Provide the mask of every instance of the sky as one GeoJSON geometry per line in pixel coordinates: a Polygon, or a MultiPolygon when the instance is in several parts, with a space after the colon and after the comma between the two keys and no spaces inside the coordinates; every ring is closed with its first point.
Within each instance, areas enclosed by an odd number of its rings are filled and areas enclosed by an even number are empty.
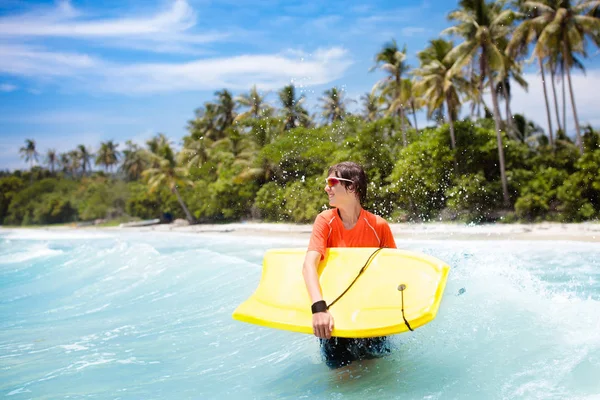
{"type": "MultiPolygon", "coordinates": [[[[276,90],[292,82],[307,99],[309,112],[318,113],[318,99],[325,90],[335,86],[345,91],[347,99],[357,101],[384,75],[371,69],[376,52],[392,38],[408,48],[408,64],[417,67],[416,54],[450,25],[446,15],[456,8],[458,1],[444,0],[366,1],[344,0],[170,0],[38,1],[0,0],[0,169],[22,169],[28,166],[18,153],[26,138],[35,140],[41,155],[51,148],[63,153],[83,144],[95,152],[102,141],[115,140],[122,150],[127,139],[142,144],[156,133],[165,133],[176,146],[187,133],[186,125],[194,116],[194,110],[213,99],[215,91],[226,88],[236,95],[248,91],[254,84],[267,95],[267,102],[278,106],[276,90]]],[[[580,123],[600,127],[597,105],[600,99],[600,57],[595,48],[585,62],[586,74],[574,73],[573,80],[580,123]]],[[[528,92],[515,87],[511,105],[514,113],[523,113],[543,127],[547,127],[541,80],[533,64],[524,71],[529,84],[528,92]]],[[[418,117],[420,128],[428,123],[423,112],[418,117]]],[[[573,132],[574,123],[569,116],[568,131],[573,132]]]]}

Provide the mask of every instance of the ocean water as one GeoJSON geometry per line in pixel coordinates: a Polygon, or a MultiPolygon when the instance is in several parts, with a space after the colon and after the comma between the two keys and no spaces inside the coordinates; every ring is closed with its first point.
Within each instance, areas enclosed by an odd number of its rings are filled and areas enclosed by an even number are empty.
{"type": "Polygon", "coordinates": [[[436,241],[398,240],[398,247],[430,254],[447,262],[452,267],[438,318],[415,332],[393,336],[393,354],[381,359],[358,362],[337,370],[329,370],[320,358],[317,340],[312,336],[269,329],[232,320],[231,312],[254,291],[260,277],[263,251],[275,247],[306,247],[306,240],[281,237],[88,231],[0,230],[0,397],[16,399],[438,399],[600,399],[600,244],[563,241],[436,241]]]}

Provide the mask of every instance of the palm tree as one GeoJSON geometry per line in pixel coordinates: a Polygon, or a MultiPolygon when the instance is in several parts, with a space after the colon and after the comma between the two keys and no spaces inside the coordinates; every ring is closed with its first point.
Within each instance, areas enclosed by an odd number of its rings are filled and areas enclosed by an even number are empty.
{"type": "Polygon", "coordinates": [[[239,114],[235,119],[237,121],[242,121],[249,118],[258,119],[265,117],[270,116],[273,110],[271,106],[266,103],[265,99],[266,95],[262,96],[258,91],[256,85],[254,85],[248,94],[243,94],[237,97],[236,100],[239,105],[248,109],[244,112],[239,114]]]}
{"type": "Polygon", "coordinates": [[[214,143],[212,140],[204,136],[195,139],[193,135],[183,137],[184,143],[183,148],[180,154],[180,161],[189,167],[199,167],[206,163],[210,159],[211,153],[211,149],[214,143]]]}
{"type": "Polygon", "coordinates": [[[447,56],[452,59],[457,59],[452,69],[456,70],[461,69],[471,63],[475,58],[479,58],[482,79],[487,79],[492,98],[493,112],[497,137],[500,171],[504,203],[506,207],[510,203],[506,173],[503,147],[501,118],[496,90],[495,79],[498,75],[503,76],[506,65],[499,44],[506,38],[510,31],[514,15],[512,11],[505,8],[505,1],[487,2],[483,0],[460,0],[461,9],[449,13],[449,20],[458,21],[456,25],[445,30],[445,32],[458,35],[464,37],[464,42],[455,47],[447,56]]]}
{"type": "Polygon", "coordinates": [[[113,142],[114,141],[110,140],[106,142],[102,142],[100,148],[97,153],[95,163],[104,167],[107,173],[110,169],[112,172],[112,167],[117,164],[121,153],[117,150],[118,144],[113,142]]]}
{"type": "MultiPolygon", "coordinates": [[[[172,152],[171,147],[171,141],[167,138],[165,134],[161,133],[153,137],[146,142],[148,149],[150,153],[156,155],[160,158],[164,158],[168,156],[172,152]]],[[[152,164],[153,166],[157,166],[157,164],[152,164]]]]}
{"type": "Polygon", "coordinates": [[[541,140],[544,136],[543,129],[536,124],[532,121],[527,120],[523,115],[519,114],[515,114],[514,117],[515,132],[519,141],[528,145],[534,147],[540,144],[541,140]]]}
{"type": "Polygon", "coordinates": [[[91,159],[93,155],[84,145],[81,144],[77,146],[77,150],[79,155],[81,167],[82,169],[82,175],[86,175],[86,171],[90,171],[91,169],[91,159]]]}
{"type": "Polygon", "coordinates": [[[334,88],[326,90],[320,100],[322,103],[322,115],[325,119],[325,120],[333,123],[334,122],[343,120],[347,112],[346,109],[346,103],[343,91],[339,91],[335,86],[334,88]]]}
{"type": "MultiPolygon", "coordinates": [[[[550,66],[552,66],[557,70],[553,73],[558,77],[560,77],[561,84],[562,108],[562,119],[563,123],[562,128],[562,132],[566,131],[567,111],[566,89],[565,85],[566,79],[566,72],[565,63],[562,56],[561,52],[555,52],[555,56],[557,57],[550,66]]],[[[576,68],[585,73],[585,68],[582,62],[577,57],[573,56],[573,64],[572,68],[576,68]]],[[[554,104],[556,105],[558,115],[558,104],[554,104]]],[[[557,98],[556,94],[554,98],[557,98]]]]}
{"type": "Polygon", "coordinates": [[[47,149],[46,160],[45,158],[46,163],[49,167],[52,174],[54,174],[55,170],[55,167],[58,163],[58,157],[57,153],[55,149],[49,149],[48,151],[47,149]]]}
{"type": "Polygon", "coordinates": [[[232,93],[226,89],[221,90],[214,93],[217,97],[216,109],[217,117],[217,121],[219,129],[222,133],[233,124],[236,116],[235,109],[236,111],[237,105],[235,101],[234,101],[232,93]]]}
{"type": "Polygon", "coordinates": [[[147,167],[148,163],[147,159],[144,155],[144,151],[136,144],[129,140],[125,143],[127,147],[123,152],[123,161],[120,169],[125,175],[128,180],[137,180],[141,177],[142,173],[147,167]]]}
{"type": "Polygon", "coordinates": [[[282,106],[281,112],[282,112],[285,123],[284,130],[289,130],[299,126],[308,126],[310,122],[309,112],[304,108],[303,105],[305,99],[303,95],[296,99],[295,85],[287,85],[279,91],[279,96],[282,106]]]}
{"type": "Polygon", "coordinates": [[[255,143],[251,140],[238,129],[232,127],[227,132],[227,137],[212,144],[211,149],[217,152],[221,151],[229,153],[236,159],[247,160],[251,159],[254,152],[255,143]]]}
{"type": "MultiPolygon", "coordinates": [[[[524,57],[528,54],[528,50],[529,44],[537,41],[541,32],[541,28],[534,29],[535,27],[532,21],[540,16],[539,10],[535,7],[531,7],[527,4],[529,0],[517,0],[516,4],[520,11],[516,14],[521,23],[516,27],[508,44],[506,50],[507,55],[514,59],[524,57]]],[[[545,68],[543,63],[544,57],[538,57],[534,52],[533,57],[537,58],[541,77],[546,110],[548,129],[548,134],[550,145],[554,149],[554,134],[550,106],[546,84],[545,73],[545,68]]]]}
{"type": "Polygon", "coordinates": [[[30,162],[30,171],[33,167],[33,161],[38,162],[38,158],[39,154],[36,149],[36,145],[35,141],[30,139],[25,139],[25,146],[20,148],[19,153],[21,154],[21,158],[25,158],[25,162],[30,162]]]}
{"type": "Polygon", "coordinates": [[[556,90],[556,78],[557,80],[556,72],[558,68],[558,64],[555,59],[548,62],[547,68],[550,70],[551,78],[551,83],[555,110],[558,129],[565,132],[566,124],[566,120],[564,129],[561,121],[558,102],[558,98],[556,90]]]}
{"type": "Polygon", "coordinates": [[[363,107],[363,112],[362,116],[366,121],[370,122],[374,121],[380,117],[380,111],[379,107],[380,101],[379,97],[374,93],[368,92],[361,96],[363,107]]]}
{"type": "Polygon", "coordinates": [[[451,145],[454,151],[456,148],[456,144],[454,122],[459,114],[461,104],[460,97],[460,93],[468,84],[461,69],[452,69],[454,61],[448,55],[454,47],[453,42],[442,39],[430,40],[430,45],[424,50],[418,53],[418,57],[421,61],[422,67],[414,73],[422,79],[418,84],[427,109],[428,118],[431,118],[436,110],[446,107],[446,114],[450,129],[451,145]]]}
{"type": "Polygon", "coordinates": [[[390,42],[385,44],[381,50],[375,55],[375,65],[370,70],[380,69],[388,74],[388,75],[376,83],[373,90],[382,89],[382,92],[387,92],[387,95],[391,97],[389,113],[398,113],[403,127],[403,146],[407,145],[406,129],[404,128],[405,116],[405,108],[404,103],[401,98],[402,92],[402,76],[407,73],[410,67],[405,63],[407,50],[405,45],[401,52],[396,42],[393,38],[390,42]]]}
{"type": "Polygon", "coordinates": [[[538,58],[551,56],[553,52],[560,52],[563,60],[569,87],[570,97],[576,130],[577,142],[581,154],[583,154],[583,144],[571,78],[570,70],[574,67],[576,53],[587,57],[586,48],[588,39],[597,45],[600,41],[600,18],[594,15],[594,11],[600,6],[599,0],[582,0],[574,4],[569,0],[549,0],[545,1],[529,1],[524,4],[531,8],[535,8],[539,11],[540,15],[530,21],[534,30],[541,32],[535,47],[534,52],[538,58]]]}
{"type": "Polygon", "coordinates": [[[209,102],[205,102],[203,108],[200,108],[195,111],[195,119],[188,122],[188,130],[194,139],[197,139],[205,137],[211,140],[220,140],[223,136],[223,132],[219,129],[218,116],[218,106],[209,102]]]}
{"type": "Polygon", "coordinates": [[[68,174],[69,172],[71,162],[68,153],[61,153],[59,156],[59,165],[61,169],[61,170],[64,174],[68,174]]]}
{"type": "Polygon", "coordinates": [[[496,91],[500,97],[504,99],[505,105],[507,132],[513,137],[515,137],[515,130],[512,111],[510,106],[511,96],[511,80],[517,83],[522,88],[527,92],[528,86],[527,81],[523,78],[521,64],[508,55],[507,51],[508,41],[505,37],[498,44],[502,52],[504,63],[504,67],[500,72],[498,76],[498,82],[496,87],[496,91]]]}
{"type": "Polygon", "coordinates": [[[419,87],[416,83],[418,82],[413,78],[403,78],[401,85],[401,94],[400,98],[402,103],[407,105],[413,115],[413,119],[415,130],[418,134],[419,131],[416,116],[416,111],[421,108],[421,104],[422,102],[419,93],[419,87]]]}
{"type": "MultiPolygon", "coordinates": [[[[187,219],[191,223],[196,222],[183,200],[178,189],[179,186],[186,185],[193,186],[193,182],[186,177],[190,171],[186,168],[178,165],[175,155],[169,143],[161,143],[160,149],[158,147],[159,153],[148,153],[152,159],[152,167],[142,172],[142,176],[147,180],[150,192],[154,191],[165,184],[176,196],[178,201],[183,209],[187,219]]],[[[160,139],[155,142],[158,143],[160,139]]]]}
{"type": "Polygon", "coordinates": [[[72,177],[76,176],[81,167],[81,160],[79,152],[77,150],[73,150],[68,153],[69,166],[68,164],[68,172],[72,177]]]}

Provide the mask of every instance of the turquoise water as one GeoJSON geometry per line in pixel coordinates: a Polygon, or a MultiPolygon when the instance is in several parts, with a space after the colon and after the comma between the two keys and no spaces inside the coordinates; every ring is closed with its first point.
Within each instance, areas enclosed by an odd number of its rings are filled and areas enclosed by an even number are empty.
{"type": "Polygon", "coordinates": [[[231,320],[232,310],[252,293],[260,278],[262,254],[272,247],[305,247],[307,240],[223,235],[74,231],[0,230],[0,397],[15,399],[238,399],[458,399],[591,399],[600,397],[600,244],[562,241],[399,241],[399,247],[423,252],[445,260],[452,268],[438,318],[415,332],[393,336],[394,352],[386,358],[358,363],[331,372],[321,361],[316,338],[306,335],[268,329],[231,320]]]}

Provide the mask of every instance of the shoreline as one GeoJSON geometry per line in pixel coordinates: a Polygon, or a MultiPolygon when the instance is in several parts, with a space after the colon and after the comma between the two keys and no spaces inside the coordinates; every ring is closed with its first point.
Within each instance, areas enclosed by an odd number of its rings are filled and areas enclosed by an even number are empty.
{"type": "MultiPolygon", "coordinates": [[[[437,223],[410,223],[390,224],[393,235],[398,240],[416,239],[421,240],[560,240],[590,242],[600,243],[600,223],[595,222],[573,223],[551,223],[547,222],[527,224],[485,224],[479,225],[456,223],[437,223]]],[[[223,234],[241,236],[262,236],[269,237],[280,236],[300,238],[308,240],[312,229],[312,225],[306,224],[268,223],[256,222],[243,222],[239,223],[217,224],[182,225],[172,223],[135,227],[103,227],[91,226],[83,227],[67,226],[24,228],[13,227],[9,228],[0,227],[0,230],[30,229],[56,231],[72,230],[126,232],[164,232],[214,234],[223,234]]]]}

